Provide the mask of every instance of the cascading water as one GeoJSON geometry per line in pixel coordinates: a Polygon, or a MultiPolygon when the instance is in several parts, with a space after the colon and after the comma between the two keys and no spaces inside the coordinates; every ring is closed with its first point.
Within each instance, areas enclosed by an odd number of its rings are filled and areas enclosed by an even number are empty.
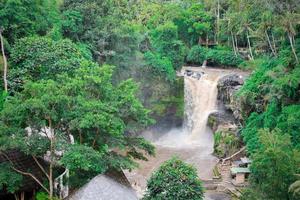
{"type": "MultiPolygon", "coordinates": [[[[217,83],[220,77],[213,74],[208,74],[202,73],[201,77],[197,78],[190,76],[184,76],[185,100],[185,112],[183,130],[189,134],[193,138],[198,137],[207,132],[207,123],[208,117],[211,112],[215,111],[216,107],[217,97],[217,83]]],[[[201,72],[193,72],[198,74],[201,72]]]]}
{"type": "Polygon", "coordinates": [[[169,159],[175,155],[186,162],[193,164],[197,170],[199,177],[203,180],[213,179],[213,169],[218,160],[212,155],[214,142],[212,132],[206,125],[210,113],[216,110],[217,96],[217,84],[220,77],[229,73],[231,71],[205,68],[207,69],[189,67],[191,68],[183,68],[182,74],[184,74],[185,106],[184,125],[181,129],[175,128],[165,133],[158,133],[151,130],[143,133],[145,138],[151,140],[156,147],[156,157],[150,157],[148,161],[139,161],[140,167],[137,169],[130,172],[125,172],[127,177],[140,196],[140,198],[145,190],[147,181],[153,171],[159,167],[161,163],[169,159]],[[155,135],[155,140],[151,137],[155,135]]]}

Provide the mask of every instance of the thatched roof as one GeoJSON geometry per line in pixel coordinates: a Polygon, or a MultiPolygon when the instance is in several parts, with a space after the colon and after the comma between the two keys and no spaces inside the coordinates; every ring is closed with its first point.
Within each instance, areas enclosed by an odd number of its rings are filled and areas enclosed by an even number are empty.
{"type": "Polygon", "coordinates": [[[110,171],[105,174],[102,174],[95,177],[89,182],[82,187],[71,195],[67,200],[138,200],[137,196],[126,177],[122,171],[110,171]]]}
{"type": "MultiPolygon", "coordinates": [[[[8,150],[4,152],[6,156],[4,156],[0,151],[0,163],[9,162],[7,163],[12,162],[14,167],[19,170],[25,172],[29,172],[31,173],[40,180],[42,180],[44,176],[43,175],[40,169],[31,156],[26,155],[23,153],[17,150],[8,150]],[[7,158],[8,156],[9,160],[7,158]]],[[[39,185],[29,176],[23,176],[23,179],[22,184],[19,190],[20,191],[30,192],[31,191],[39,188],[39,185]]],[[[0,195],[4,195],[7,193],[4,188],[4,190],[0,190],[0,195]]],[[[41,164],[44,161],[40,160],[39,160],[41,164]]]]}

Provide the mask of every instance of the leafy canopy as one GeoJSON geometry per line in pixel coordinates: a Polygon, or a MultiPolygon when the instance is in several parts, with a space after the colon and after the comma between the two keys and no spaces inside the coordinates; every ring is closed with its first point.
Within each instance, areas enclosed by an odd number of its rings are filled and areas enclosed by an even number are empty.
{"type": "Polygon", "coordinates": [[[146,200],[171,200],[175,199],[182,200],[186,199],[197,200],[202,200],[203,198],[204,190],[201,182],[197,175],[196,169],[192,165],[187,164],[175,157],[163,163],[158,170],[153,173],[147,183],[147,189],[146,194],[143,199],[146,200]]]}

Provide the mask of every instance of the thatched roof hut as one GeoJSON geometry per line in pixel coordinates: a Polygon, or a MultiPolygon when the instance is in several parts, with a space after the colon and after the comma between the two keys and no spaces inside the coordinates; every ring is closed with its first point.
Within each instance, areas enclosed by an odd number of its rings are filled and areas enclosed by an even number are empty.
{"type": "Polygon", "coordinates": [[[95,177],[93,179],[78,190],[73,193],[67,200],[138,200],[137,196],[126,177],[122,171],[117,171],[113,170],[115,171],[110,171],[105,174],[102,174],[95,177]]]}
{"type": "MultiPolygon", "coordinates": [[[[17,150],[8,150],[4,152],[0,152],[0,163],[8,163],[13,164],[14,167],[19,170],[25,172],[29,172],[34,175],[34,176],[40,180],[43,180],[44,177],[40,169],[32,157],[25,154],[17,150]]],[[[38,189],[39,185],[29,176],[23,176],[23,178],[22,183],[18,191],[19,192],[31,192],[38,189]]],[[[8,194],[4,185],[4,189],[0,191],[0,199],[1,199],[8,194]]],[[[42,163],[44,162],[40,160],[38,160],[42,163]]]]}

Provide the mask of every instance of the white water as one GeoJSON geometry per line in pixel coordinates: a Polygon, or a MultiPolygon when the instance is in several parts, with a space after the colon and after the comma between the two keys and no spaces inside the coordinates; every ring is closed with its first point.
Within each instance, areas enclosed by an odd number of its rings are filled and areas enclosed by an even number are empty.
{"type": "Polygon", "coordinates": [[[140,167],[132,172],[125,172],[129,180],[137,191],[140,197],[141,197],[146,187],[146,182],[152,172],[156,170],[161,164],[163,162],[175,155],[186,162],[193,164],[197,169],[199,177],[203,180],[208,180],[213,178],[213,169],[217,162],[217,158],[212,155],[214,142],[212,132],[207,126],[208,115],[217,109],[217,82],[222,76],[227,74],[231,71],[214,69],[190,68],[183,68],[183,70],[189,69],[195,71],[204,71],[204,74],[199,80],[190,76],[184,76],[185,100],[185,109],[184,124],[182,128],[178,129],[175,128],[165,133],[157,133],[150,130],[143,133],[144,137],[152,141],[156,147],[156,157],[150,157],[148,161],[139,161],[140,167]]]}

